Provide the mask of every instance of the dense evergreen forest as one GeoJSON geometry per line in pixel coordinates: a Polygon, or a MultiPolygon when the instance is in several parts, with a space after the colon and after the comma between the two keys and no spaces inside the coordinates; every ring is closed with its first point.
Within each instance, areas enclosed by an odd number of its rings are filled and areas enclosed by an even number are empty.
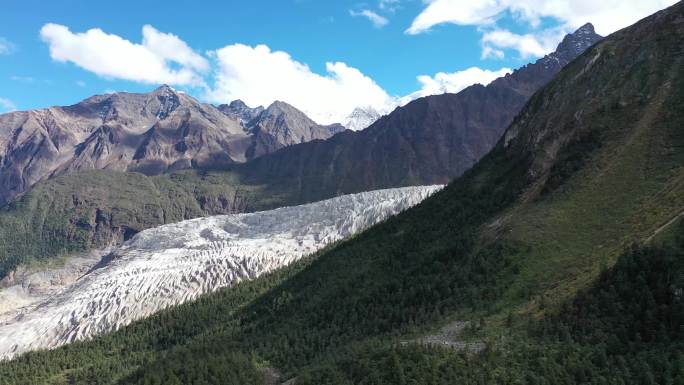
{"type": "Polygon", "coordinates": [[[369,339],[322,356],[316,352],[326,337],[325,324],[314,330],[305,325],[287,325],[291,332],[286,335],[274,323],[256,333],[250,321],[255,306],[264,310],[267,302],[274,312],[286,299],[276,298],[254,305],[250,301],[310,266],[311,259],[283,271],[204,298],[198,302],[167,311],[124,330],[91,342],[73,344],[50,352],[31,353],[0,367],[0,383],[49,383],[230,384],[262,384],[265,369],[274,364],[289,364],[299,384],[451,384],[456,378],[460,383],[479,384],[684,384],[684,225],[679,224],[676,239],[657,246],[633,246],[622,255],[614,267],[604,270],[597,281],[555,312],[541,319],[512,316],[502,325],[478,326],[472,333],[484,338],[494,332],[499,338],[489,339],[486,351],[476,355],[453,349],[374,338],[362,328],[347,331],[357,336],[367,334],[369,339]],[[301,365],[299,355],[304,353],[313,365],[301,365]],[[270,362],[264,360],[268,355],[277,359],[270,362]]]}

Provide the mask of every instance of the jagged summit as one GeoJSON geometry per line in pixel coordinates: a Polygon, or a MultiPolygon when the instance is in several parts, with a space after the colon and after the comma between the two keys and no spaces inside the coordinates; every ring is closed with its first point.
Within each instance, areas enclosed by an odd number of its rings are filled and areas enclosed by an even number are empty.
{"type": "Polygon", "coordinates": [[[174,93],[176,93],[176,90],[170,86],[166,84],[162,84],[152,92],[152,94],[169,93],[169,92],[174,93]]]}
{"type": "Polygon", "coordinates": [[[595,34],[595,28],[593,24],[589,22],[588,22],[576,30],[574,34],[572,35],[583,34],[595,34]]]}
{"type": "Polygon", "coordinates": [[[345,119],[342,123],[343,126],[348,129],[354,131],[359,131],[365,129],[376,121],[382,116],[377,110],[370,106],[365,107],[358,107],[353,110],[345,119]]]}
{"type": "Polygon", "coordinates": [[[255,140],[252,147],[248,151],[248,157],[254,158],[292,144],[306,142],[317,139],[327,139],[345,129],[338,124],[324,126],[316,123],[304,113],[288,103],[281,101],[275,101],[269,107],[262,111],[245,126],[246,130],[255,135],[255,140]]]}
{"type": "Polygon", "coordinates": [[[246,128],[247,124],[257,116],[264,110],[264,106],[260,106],[253,108],[249,107],[244,101],[238,99],[233,101],[229,104],[222,104],[218,106],[218,109],[224,113],[237,119],[244,128],[246,128]]]}
{"type": "Polygon", "coordinates": [[[575,57],[597,42],[602,39],[602,36],[596,34],[593,24],[587,23],[575,31],[574,33],[566,35],[559,45],[557,47],[556,51],[549,56],[561,58],[567,60],[575,57]]]}
{"type": "Polygon", "coordinates": [[[229,104],[228,107],[235,109],[246,109],[250,108],[245,102],[240,99],[236,99],[229,104]]]}

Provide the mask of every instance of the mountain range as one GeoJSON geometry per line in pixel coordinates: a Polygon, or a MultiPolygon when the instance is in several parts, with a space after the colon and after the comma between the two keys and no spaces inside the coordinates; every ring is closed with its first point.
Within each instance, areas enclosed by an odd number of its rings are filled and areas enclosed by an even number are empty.
{"type": "Polygon", "coordinates": [[[216,168],[247,161],[286,146],[314,139],[325,139],[345,129],[341,125],[321,126],[312,121],[301,112],[283,102],[277,102],[265,109],[259,108],[251,109],[238,101],[228,106],[213,107],[167,86],[163,86],[148,94],[118,93],[94,96],[72,106],[8,113],[0,117],[0,205],[42,180],[67,173],[95,169],[135,172],[152,175],[190,168],[216,168]]]}

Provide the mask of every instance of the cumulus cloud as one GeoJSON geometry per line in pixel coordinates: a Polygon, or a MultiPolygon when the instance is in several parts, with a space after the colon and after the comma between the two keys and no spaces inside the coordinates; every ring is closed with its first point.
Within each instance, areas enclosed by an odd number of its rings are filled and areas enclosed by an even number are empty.
{"type": "Polygon", "coordinates": [[[143,27],[143,44],[133,43],[116,35],[108,34],[97,28],[81,33],[73,33],[66,26],[49,23],[43,26],[40,32],[41,37],[49,46],[51,59],[61,62],[69,62],[103,77],[121,79],[154,84],[165,83],[178,85],[199,86],[203,84],[201,73],[209,70],[209,63],[205,58],[195,52],[184,42],[174,35],[161,32],[148,25],[143,27]]]}
{"type": "Polygon", "coordinates": [[[370,10],[364,9],[365,10],[358,11],[350,10],[350,15],[354,17],[363,17],[367,19],[372,23],[375,28],[381,28],[385,26],[389,23],[388,19],[370,10]]]}
{"type": "Polygon", "coordinates": [[[598,34],[606,35],[628,26],[653,13],[677,2],[677,0],[605,0],[601,1],[591,0],[425,0],[427,6],[413,21],[405,33],[418,34],[426,32],[437,25],[448,23],[452,24],[480,26],[489,40],[487,44],[483,44],[483,57],[503,57],[503,48],[517,50],[522,57],[542,56],[552,50],[563,35],[589,22],[594,24],[598,34]],[[497,29],[495,25],[497,20],[510,13],[517,21],[537,30],[543,18],[551,18],[557,20],[560,26],[557,30],[544,30],[525,35],[516,35],[508,31],[497,29]]]}
{"type": "Polygon", "coordinates": [[[2,37],[0,37],[0,55],[6,55],[11,54],[14,50],[14,44],[12,43],[8,40],[2,37]]]}
{"type": "Polygon", "coordinates": [[[432,76],[424,75],[417,77],[421,89],[404,96],[391,96],[374,81],[357,69],[340,62],[327,62],[325,74],[317,74],[306,65],[295,60],[288,53],[281,51],[272,51],[268,46],[260,45],[253,47],[240,44],[235,44],[217,50],[213,54],[218,64],[215,86],[206,97],[216,103],[226,103],[239,98],[253,106],[262,105],[267,106],[277,100],[284,101],[300,109],[317,122],[326,124],[343,121],[346,116],[359,106],[370,106],[384,114],[399,106],[421,97],[448,92],[456,93],[473,84],[479,83],[485,85],[497,78],[511,72],[508,67],[493,71],[472,67],[465,70],[451,73],[440,72],[432,76]]]}
{"type": "Polygon", "coordinates": [[[527,34],[521,35],[513,33],[507,30],[497,29],[485,33],[482,38],[483,51],[482,52],[482,58],[504,58],[504,49],[513,49],[517,51],[522,59],[527,59],[535,57],[540,57],[554,50],[557,44],[566,33],[559,30],[552,30],[546,31],[536,34],[527,34]]]}
{"type": "Polygon", "coordinates": [[[476,84],[487,85],[497,78],[504,76],[512,72],[511,68],[503,68],[496,71],[486,70],[476,67],[471,67],[467,69],[451,73],[439,72],[433,76],[423,75],[416,77],[421,86],[419,90],[411,94],[400,99],[400,104],[404,104],[415,99],[426,96],[445,93],[457,93],[471,85],[476,84]]]}
{"type": "Polygon", "coordinates": [[[3,112],[8,112],[15,111],[16,107],[14,103],[10,100],[5,98],[0,97],[0,110],[3,110],[3,112]]]}
{"type": "Polygon", "coordinates": [[[273,51],[266,45],[249,46],[241,44],[233,44],[215,51],[213,55],[218,63],[215,86],[208,94],[209,99],[216,102],[227,102],[239,98],[251,105],[268,105],[277,99],[292,104],[306,113],[319,123],[339,122],[356,107],[362,105],[370,105],[375,107],[388,105],[392,99],[377,83],[357,69],[340,62],[326,62],[326,73],[322,75],[314,72],[306,65],[295,60],[287,53],[282,51],[273,51]]]}
{"type": "Polygon", "coordinates": [[[205,58],[195,52],[183,41],[175,35],[161,32],[149,25],[143,26],[143,46],[160,57],[177,63],[181,65],[202,72],[209,70],[209,63],[205,58]]]}
{"type": "Polygon", "coordinates": [[[400,6],[401,0],[379,0],[378,4],[378,8],[385,11],[390,12],[395,12],[400,6]]]}
{"type": "Polygon", "coordinates": [[[640,19],[677,2],[677,0],[607,0],[601,1],[589,0],[438,0],[428,0],[427,6],[414,20],[406,33],[413,34],[422,33],[439,24],[448,23],[463,25],[482,25],[491,23],[505,11],[510,11],[518,19],[528,23],[532,26],[537,26],[542,18],[549,17],[557,19],[565,24],[570,28],[577,28],[588,22],[594,23],[598,33],[606,35],[632,24],[640,19]]]}

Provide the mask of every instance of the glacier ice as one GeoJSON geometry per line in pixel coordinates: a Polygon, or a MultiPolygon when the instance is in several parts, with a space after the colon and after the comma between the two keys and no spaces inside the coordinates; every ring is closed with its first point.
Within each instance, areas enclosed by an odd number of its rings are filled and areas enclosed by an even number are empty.
{"type": "Polygon", "coordinates": [[[372,191],[339,197],[315,203],[254,213],[207,217],[166,225],[143,231],[103,258],[97,266],[62,290],[11,313],[0,316],[0,359],[8,359],[30,350],[59,347],[64,344],[112,331],[167,307],[193,300],[201,295],[246,279],[254,279],[260,275],[291,263],[326,246],[363,230],[422,201],[442,186],[422,186],[372,191]]]}

